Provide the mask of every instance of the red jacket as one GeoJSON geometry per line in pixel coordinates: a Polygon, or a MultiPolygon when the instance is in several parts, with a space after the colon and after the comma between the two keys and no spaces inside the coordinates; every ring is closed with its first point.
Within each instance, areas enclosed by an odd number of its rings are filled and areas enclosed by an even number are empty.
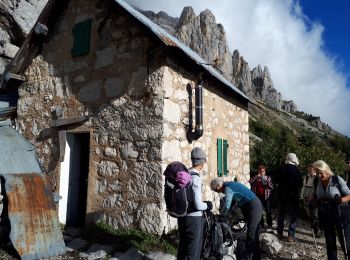
{"type": "Polygon", "coordinates": [[[250,179],[249,182],[251,185],[251,189],[256,195],[256,185],[259,180],[260,180],[264,187],[265,193],[265,200],[269,199],[271,194],[271,190],[273,189],[273,185],[270,177],[265,175],[264,176],[260,176],[256,175],[250,179]]]}

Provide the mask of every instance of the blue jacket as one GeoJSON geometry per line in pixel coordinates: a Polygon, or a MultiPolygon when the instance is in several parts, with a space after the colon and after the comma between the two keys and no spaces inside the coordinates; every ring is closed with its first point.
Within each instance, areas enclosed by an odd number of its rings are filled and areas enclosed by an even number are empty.
{"type": "Polygon", "coordinates": [[[222,208],[220,213],[223,215],[227,214],[232,205],[236,205],[237,207],[241,207],[247,202],[257,199],[256,195],[249,189],[245,186],[242,184],[238,182],[225,182],[224,185],[224,192],[225,196],[224,200],[224,204],[222,208]]]}

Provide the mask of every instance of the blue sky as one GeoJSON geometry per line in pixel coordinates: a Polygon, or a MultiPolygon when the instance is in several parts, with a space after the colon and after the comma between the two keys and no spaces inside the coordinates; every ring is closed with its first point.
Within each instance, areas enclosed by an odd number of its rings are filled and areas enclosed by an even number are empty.
{"type": "Polygon", "coordinates": [[[325,0],[319,0],[316,5],[314,0],[301,0],[300,3],[304,13],[310,20],[322,24],[324,28],[323,36],[324,40],[324,48],[327,53],[336,58],[339,67],[347,76],[347,86],[350,87],[350,21],[350,0],[337,0],[333,1],[325,0]]]}
{"type": "Polygon", "coordinates": [[[222,23],[225,29],[228,45],[232,53],[236,48],[248,63],[251,69],[259,65],[268,67],[275,87],[280,92],[284,100],[292,100],[296,103],[298,110],[321,117],[321,120],[336,130],[350,137],[350,83],[350,51],[346,51],[350,43],[349,38],[350,22],[347,14],[350,10],[350,0],[206,0],[179,0],[175,1],[153,0],[142,1],[138,0],[126,0],[127,2],[144,10],[163,11],[174,17],[179,17],[185,6],[192,6],[198,16],[202,10],[209,9],[215,15],[217,23],[222,23]]]}

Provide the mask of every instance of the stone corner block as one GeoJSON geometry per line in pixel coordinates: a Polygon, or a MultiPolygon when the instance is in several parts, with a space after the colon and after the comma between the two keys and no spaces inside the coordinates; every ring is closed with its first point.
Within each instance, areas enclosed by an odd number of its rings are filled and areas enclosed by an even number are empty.
{"type": "Polygon", "coordinates": [[[180,123],[181,117],[181,110],[179,105],[170,100],[166,99],[164,101],[163,115],[164,119],[172,123],[180,123]]]}

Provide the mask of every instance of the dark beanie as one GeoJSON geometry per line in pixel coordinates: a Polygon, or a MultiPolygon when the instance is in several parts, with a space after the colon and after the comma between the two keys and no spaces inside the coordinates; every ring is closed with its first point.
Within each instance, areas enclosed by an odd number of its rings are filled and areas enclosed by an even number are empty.
{"type": "Polygon", "coordinates": [[[193,165],[196,166],[206,162],[206,156],[205,152],[201,149],[197,147],[195,147],[191,152],[191,160],[193,165]]]}

